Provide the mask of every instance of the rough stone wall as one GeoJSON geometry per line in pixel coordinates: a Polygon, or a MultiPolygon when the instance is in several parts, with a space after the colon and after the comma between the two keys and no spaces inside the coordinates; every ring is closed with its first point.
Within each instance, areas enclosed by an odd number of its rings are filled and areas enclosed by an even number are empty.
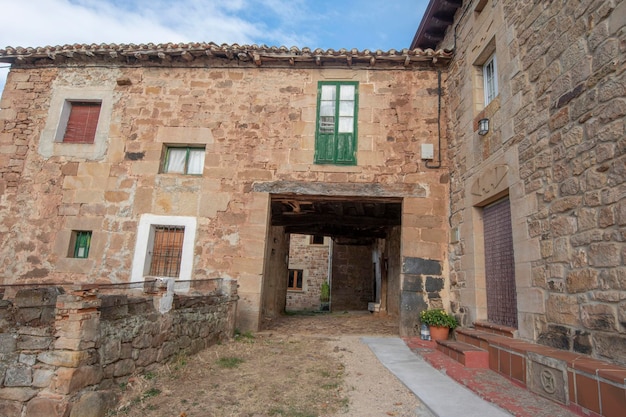
{"type": "MultiPolygon", "coordinates": [[[[626,114],[625,29],[626,3],[602,0],[533,2],[529,1],[489,0],[481,13],[470,10],[457,13],[456,56],[451,65],[448,81],[451,176],[451,225],[460,238],[451,245],[451,278],[455,309],[469,314],[472,320],[486,318],[485,307],[480,206],[508,192],[511,202],[520,336],[548,345],[626,363],[626,276],[625,261],[626,191],[625,118],[626,114]],[[477,68],[491,41],[495,50],[498,68],[499,96],[483,109],[477,68]],[[477,120],[487,116],[491,123],[490,133],[483,137],[476,133],[477,120]]],[[[444,43],[451,47],[454,41],[451,28],[444,43]]]]}
{"type": "Polygon", "coordinates": [[[191,279],[222,277],[238,279],[242,328],[255,329],[260,317],[261,293],[269,213],[268,194],[251,191],[253,184],[276,181],[379,184],[410,200],[428,209],[428,216],[408,214],[402,234],[402,256],[444,260],[446,245],[447,213],[432,210],[449,196],[445,169],[426,169],[420,157],[422,143],[437,143],[438,74],[431,68],[264,68],[77,67],[13,68],[8,77],[0,108],[0,281],[5,282],[82,282],[123,283],[144,278],[131,276],[141,216],[185,216],[197,220],[191,279]],[[321,80],[359,81],[357,166],[314,165],[317,82],[321,80]],[[100,123],[106,126],[107,133],[92,154],[83,146],[54,143],[55,122],[64,98],[91,96],[104,100],[100,123]],[[203,176],[191,176],[159,173],[166,144],[205,145],[206,151],[203,176]],[[93,230],[89,259],[68,257],[72,230],[93,230]]]}
{"type": "Polygon", "coordinates": [[[290,311],[320,310],[320,296],[322,283],[328,281],[329,269],[329,248],[330,238],[324,238],[324,244],[310,244],[311,235],[302,235],[292,234],[290,238],[289,265],[289,269],[299,269],[303,270],[303,287],[301,291],[292,290],[288,290],[287,295],[287,302],[286,309],[290,311]]]}
{"type": "MultiPolygon", "coordinates": [[[[20,290],[13,300],[2,300],[0,311],[2,330],[0,334],[0,415],[32,417],[41,416],[59,417],[68,415],[73,406],[82,409],[94,403],[90,398],[97,394],[102,407],[112,407],[116,399],[108,390],[134,374],[142,373],[181,354],[192,353],[231,336],[234,330],[236,288],[230,283],[216,281],[205,286],[214,288],[209,293],[174,297],[172,309],[168,313],[161,314],[157,308],[165,294],[157,293],[152,296],[121,294],[97,294],[95,290],[67,292],[54,288],[39,288],[20,290]]],[[[93,413],[105,413],[104,409],[89,411],[93,413]]]]}
{"type": "Polygon", "coordinates": [[[359,246],[355,245],[346,245],[333,243],[332,266],[331,295],[331,311],[354,310],[368,310],[368,302],[374,302],[374,275],[372,257],[372,247],[368,245],[359,246]]]}

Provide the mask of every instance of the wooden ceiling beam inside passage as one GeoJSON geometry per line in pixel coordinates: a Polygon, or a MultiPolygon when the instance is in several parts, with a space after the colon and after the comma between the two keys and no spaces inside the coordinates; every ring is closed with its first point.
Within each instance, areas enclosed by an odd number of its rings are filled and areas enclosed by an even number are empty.
{"type": "Polygon", "coordinates": [[[271,208],[271,225],[285,227],[286,233],[314,234],[351,239],[376,238],[383,238],[387,235],[389,228],[401,225],[401,199],[377,198],[365,198],[329,196],[296,196],[276,195],[272,197],[271,208]]]}

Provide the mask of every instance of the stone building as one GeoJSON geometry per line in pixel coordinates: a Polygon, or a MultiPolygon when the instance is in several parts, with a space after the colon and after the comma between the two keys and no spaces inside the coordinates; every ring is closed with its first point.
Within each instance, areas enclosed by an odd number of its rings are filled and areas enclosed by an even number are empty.
{"type": "Polygon", "coordinates": [[[531,387],[540,373],[557,382],[551,394],[537,387],[541,394],[604,415],[623,415],[626,409],[625,370],[605,363],[626,365],[626,137],[625,132],[626,100],[626,2],[609,0],[556,1],[479,0],[469,1],[432,1],[413,41],[411,48],[440,48],[453,51],[445,82],[450,184],[450,234],[449,259],[451,308],[462,318],[465,326],[486,321],[491,328],[556,350],[518,344],[506,350],[490,349],[490,366],[531,387]],[[603,361],[589,361],[586,369],[576,363],[590,356],[603,361]],[[519,377],[513,376],[515,362],[519,368],[519,377]],[[491,354],[500,352],[499,359],[491,354]]]}
{"type": "Polygon", "coordinates": [[[418,312],[429,304],[447,306],[448,176],[440,157],[445,155],[445,125],[440,112],[448,53],[430,50],[374,51],[295,49],[204,44],[124,45],[74,45],[38,48],[8,48],[0,51],[0,61],[12,64],[0,105],[0,277],[2,284],[131,284],[139,288],[146,279],[172,280],[175,292],[192,293],[194,280],[221,278],[238,280],[237,328],[259,330],[264,319],[284,312],[288,290],[288,255],[290,234],[323,235],[348,248],[332,282],[335,301],[366,310],[369,302],[379,302],[381,311],[398,317],[402,334],[415,334],[418,312]],[[371,284],[356,290],[338,277],[363,261],[371,284]]]}
{"type": "Polygon", "coordinates": [[[321,290],[323,283],[328,283],[331,258],[330,253],[332,246],[332,239],[318,235],[312,235],[290,234],[289,261],[289,274],[287,296],[285,310],[289,312],[302,311],[321,311],[321,290]]]}

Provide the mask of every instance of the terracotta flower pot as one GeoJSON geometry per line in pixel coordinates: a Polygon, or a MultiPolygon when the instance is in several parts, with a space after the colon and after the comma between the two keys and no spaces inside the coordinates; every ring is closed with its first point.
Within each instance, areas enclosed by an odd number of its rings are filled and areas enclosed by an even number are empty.
{"type": "Polygon", "coordinates": [[[449,335],[450,329],[449,327],[429,326],[430,332],[431,340],[435,341],[438,340],[447,340],[449,335]]]}

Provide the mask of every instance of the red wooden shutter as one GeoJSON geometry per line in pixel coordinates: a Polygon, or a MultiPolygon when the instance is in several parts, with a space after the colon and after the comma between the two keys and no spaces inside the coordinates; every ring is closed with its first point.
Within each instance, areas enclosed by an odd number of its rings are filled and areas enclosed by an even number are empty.
{"type": "Polygon", "coordinates": [[[99,102],[71,102],[71,110],[63,140],[66,143],[94,143],[95,136],[101,105],[99,102]]]}

